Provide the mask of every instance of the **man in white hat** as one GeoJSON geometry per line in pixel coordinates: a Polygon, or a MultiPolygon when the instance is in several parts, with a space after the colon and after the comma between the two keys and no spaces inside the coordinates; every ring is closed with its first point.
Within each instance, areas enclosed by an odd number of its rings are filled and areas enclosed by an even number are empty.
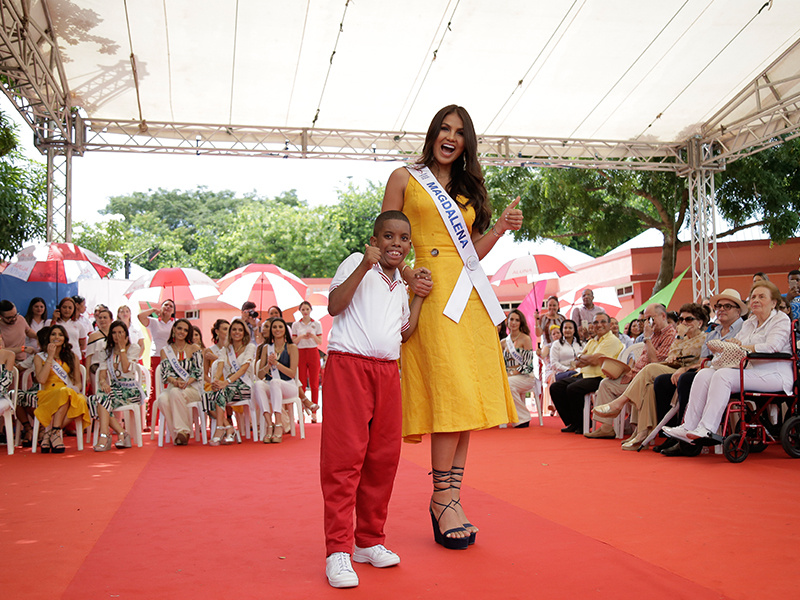
{"type": "MultiPolygon", "coordinates": [[[[738,291],[729,288],[711,298],[711,304],[716,314],[717,326],[708,333],[701,350],[700,360],[694,364],[682,367],[672,374],[657,377],[654,382],[654,387],[658,417],[662,418],[668,412],[673,396],[677,392],[680,408],[674,422],[678,423],[682,421],[683,411],[687,405],[692,383],[700,367],[702,360],[711,356],[707,343],[713,340],[729,341],[737,336],[744,322],[742,317],[746,316],[748,309],[738,291]]],[[[659,452],[667,456],[682,456],[683,453],[677,439],[671,437],[667,442],[658,447],[659,452]]]]}

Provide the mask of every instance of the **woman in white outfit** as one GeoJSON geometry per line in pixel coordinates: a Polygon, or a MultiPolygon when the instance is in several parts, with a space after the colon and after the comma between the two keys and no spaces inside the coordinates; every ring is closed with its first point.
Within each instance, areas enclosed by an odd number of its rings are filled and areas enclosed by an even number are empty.
{"type": "Polygon", "coordinates": [[[514,308],[509,313],[506,322],[509,335],[503,341],[503,354],[511,392],[519,419],[514,428],[528,428],[531,416],[525,401],[525,395],[534,388],[536,381],[534,373],[534,352],[529,328],[524,313],[514,308]]]}
{"type": "MultiPolygon", "coordinates": [[[[740,391],[740,372],[738,368],[702,369],[693,381],[683,424],[677,427],[663,429],[669,436],[691,442],[696,439],[704,438],[717,431],[731,395],[740,391]]],[[[730,341],[743,347],[747,352],[768,353],[791,353],[791,319],[785,314],[776,309],[782,297],[777,287],[769,281],[758,281],[751,289],[749,300],[750,315],[743,325],[737,337],[730,341]]],[[[773,391],[782,390],[789,395],[793,384],[792,366],[788,361],[753,361],[744,372],[744,386],[747,391],[773,391]]]]}
{"type": "Polygon", "coordinates": [[[262,347],[260,355],[260,367],[257,375],[259,380],[255,382],[254,387],[256,400],[259,404],[264,415],[266,426],[263,438],[263,443],[278,443],[282,441],[283,429],[281,414],[283,399],[296,396],[298,391],[295,379],[299,357],[298,349],[293,342],[285,321],[278,316],[271,320],[269,334],[266,342],[262,347]]]}

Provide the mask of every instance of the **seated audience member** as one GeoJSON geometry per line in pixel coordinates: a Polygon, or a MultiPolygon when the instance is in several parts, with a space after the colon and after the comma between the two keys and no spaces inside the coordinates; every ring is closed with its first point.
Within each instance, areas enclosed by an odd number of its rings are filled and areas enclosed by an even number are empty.
{"type": "Polygon", "coordinates": [[[130,307],[126,305],[122,305],[118,308],[117,315],[117,319],[125,324],[128,330],[129,337],[131,344],[137,344],[140,348],[140,358],[144,353],[144,338],[137,324],[132,323],[132,313],[130,307]]]}
{"type": "Polygon", "coordinates": [[[283,318],[282,310],[277,306],[271,306],[268,310],[267,314],[269,319],[278,318],[283,318]]]}
{"type": "Polygon", "coordinates": [[[754,284],[765,281],[769,281],[769,278],[767,274],[763,272],[758,272],[753,275],[752,281],[753,283],[754,284]]]}
{"type": "MultiPolygon", "coordinates": [[[[2,415],[7,411],[13,410],[10,393],[13,385],[13,370],[15,367],[15,354],[8,350],[0,349],[0,415],[2,415]]],[[[10,431],[5,431],[4,434],[13,438],[14,434],[13,429],[10,431]]]]}
{"type": "Polygon", "coordinates": [[[75,300],[71,297],[65,297],[58,304],[53,314],[52,325],[61,325],[67,332],[69,341],[73,352],[77,356],[79,361],[86,349],[88,336],[90,330],[85,323],[79,320],[79,316],[76,310],[75,300]]]}
{"type": "Polygon", "coordinates": [[[2,337],[4,348],[14,353],[18,364],[23,362],[30,355],[35,354],[37,348],[32,348],[26,345],[26,338],[37,338],[36,332],[31,328],[26,320],[17,310],[14,304],[6,299],[0,302],[0,337],[2,337]]]}
{"type": "MultiPolygon", "coordinates": [[[[30,356],[30,362],[31,386],[27,386],[28,379],[22,365],[17,365],[20,372],[20,389],[18,394],[16,416],[23,429],[21,440],[21,446],[26,447],[31,446],[32,440],[34,411],[38,404],[38,393],[40,386],[36,378],[36,374],[33,368],[34,357],[30,356]]],[[[38,346],[46,350],[48,346],[50,337],[50,325],[38,330],[37,335],[38,346]]],[[[43,438],[44,430],[40,428],[39,437],[43,438]]]]}
{"type": "Polygon", "coordinates": [[[625,333],[629,339],[631,339],[633,343],[638,343],[637,341],[643,334],[643,320],[640,318],[635,318],[629,322],[625,333]]]}
{"type": "MultiPolygon", "coordinates": [[[[38,333],[41,329],[47,325],[48,318],[46,302],[42,297],[34,297],[29,304],[25,319],[32,331],[38,333]]],[[[32,337],[26,337],[25,345],[39,350],[37,335],[32,337]]]]}
{"type": "Polygon", "coordinates": [[[153,383],[148,401],[148,418],[157,394],[155,382],[155,376],[156,370],[161,360],[161,351],[166,345],[175,323],[175,304],[173,300],[167,299],[162,304],[155,317],[151,315],[157,312],[148,303],[147,307],[139,313],[137,317],[140,324],[148,331],[151,340],[150,349],[150,376],[153,383]]]}
{"type": "Polygon", "coordinates": [[[192,324],[192,330],[190,338],[192,344],[199,346],[203,350],[205,349],[205,345],[203,339],[202,332],[198,326],[192,324]]]}
{"type": "Polygon", "coordinates": [[[280,443],[286,426],[281,418],[283,399],[297,395],[297,384],[295,380],[299,358],[299,354],[284,320],[278,316],[271,319],[269,335],[261,349],[258,379],[254,384],[254,394],[264,416],[266,424],[263,440],[264,443],[280,443]]]}
{"type": "Polygon", "coordinates": [[[672,311],[668,311],[667,313],[667,317],[668,323],[674,327],[678,327],[677,326],[679,322],[678,320],[680,316],[678,312],[672,311]]]}
{"type": "MultiPolygon", "coordinates": [[[[578,325],[579,329],[584,326],[588,327],[594,321],[594,317],[598,314],[603,313],[603,309],[593,303],[594,295],[592,289],[585,289],[582,294],[583,306],[577,306],[573,309],[571,317],[578,325]]],[[[584,339],[590,339],[588,337],[584,339]]]]}
{"type": "Polygon", "coordinates": [[[623,344],[624,348],[626,348],[633,344],[633,340],[626,334],[621,332],[618,320],[612,317],[611,320],[611,330],[614,335],[620,339],[623,344]]]}
{"type": "Polygon", "coordinates": [[[204,381],[209,384],[211,383],[210,374],[210,366],[217,360],[223,358],[225,351],[225,346],[230,325],[228,321],[224,319],[217,319],[211,329],[212,341],[212,346],[203,349],[203,367],[204,381]]]}
{"type": "Polygon", "coordinates": [[[88,428],[91,423],[90,414],[86,397],[75,389],[81,387],[81,376],[79,360],[71,348],[67,332],[62,325],[53,325],[49,330],[49,342],[45,351],[36,355],[34,359],[35,376],[41,388],[37,395],[37,406],[33,414],[45,428],[41,443],[41,453],[62,453],[66,450],[63,441],[63,427],[69,420],[82,419],[84,428],[88,428]]]}
{"type": "MultiPolygon", "coordinates": [[[[664,361],[668,354],[671,346],[675,340],[676,332],[675,328],[668,323],[666,310],[663,305],[655,303],[647,306],[644,313],[645,320],[644,329],[644,348],[634,364],[631,370],[616,379],[604,379],[599,386],[593,412],[600,427],[594,431],[585,435],[591,438],[614,438],[614,433],[612,423],[614,418],[620,411],[615,408],[609,412],[608,405],[622,394],[640,371],[648,364],[664,361]]],[[[632,415],[631,419],[632,423],[636,423],[637,415],[632,415]]],[[[635,436],[626,441],[633,441],[635,436]]]]}
{"type": "Polygon", "coordinates": [[[161,351],[160,362],[162,369],[162,380],[167,386],[165,391],[161,392],[157,399],[158,409],[164,414],[167,426],[171,431],[175,445],[187,445],[191,432],[192,424],[190,404],[201,401],[202,356],[201,349],[188,342],[192,327],[188,320],[181,318],[174,322],[166,344],[161,351]]]}
{"type": "Polygon", "coordinates": [[[107,342],[111,324],[113,320],[113,316],[110,310],[106,309],[100,309],[96,314],[96,318],[97,330],[90,334],[87,341],[86,352],[86,365],[88,373],[87,389],[96,392],[93,387],[94,377],[98,370],[100,364],[105,358],[107,342]]]}
{"type": "Polygon", "coordinates": [[[553,379],[556,381],[569,377],[577,373],[575,363],[583,350],[584,345],[577,331],[577,326],[575,322],[571,320],[565,320],[561,324],[558,330],[557,338],[550,346],[549,356],[550,368],[553,374],[553,379]]]}
{"type": "Polygon", "coordinates": [[[204,393],[204,408],[216,419],[216,432],[209,445],[230,444],[235,441],[235,430],[226,413],[227,406],[232,403],[251,399],[251,389],[253,385],[253,368],[255,364],[255,346],[250,343],[250,335],[246,323],[237,318],[232,321],[228,330],[227,342],[224,346],[221,359],[222,364],[217,364],[216,371],[211,373],[210,390],[204,393]]]}
{"type": "Polygon", "coordinates": [[[584,396],[597,390],[605,376],[602,372],[601,367],[604,358],[616,358],[623,349],[621,341],[610,332],[610,319],[607,314],[601,312],[596,315],[594,322],[596,337],[588,341],[583,352],[574,363],[580,373],[555,382],[550,387],[550,395],[565,426],[561,431],[582,433],[583,427],[583,416],[584,396]]]}
{"type": "Polygon", "coordinates": [[[657,376],[676,373],[677,369],[695,363],[699,360],[702,346],[706,336],[704,332],[707,316],[705,310],[698,304],[690,303],[681,306],[677,335],[673,340],[666,357],[663,361],[652,362],[642,367],[619,397],[609,403],[596,408],[598,412],[608,418],[613,418],[630,402],[636,410],[631,420],[638,425],[631,438],[622,445],[622,450],[636,450],[649,434],[658,422],[653,382],[657,376]]]}
{"type": "Polygon", "coordinates": [[[534,388],[536,381],[534,374],[534,352],[529,328],[524,314],[517,309],[512,309],[506,319],[508,334],[503,343],[503,354],[511,393],[514,400],[519,421],[514,428],[525,428],[529,426],[531,415],[526,405],[525,398],[526,393],[534,388]]]}
{"type": "MultiPolygon", "coordinates": [[[[738,368],[712,368],[699,371],[693,382],[683,424],[676,427],[664,428],[664,432],[671,437],[690,442],[696,439],[708,437],[718,430],[731,394],[740,392],[740,372],[738,368]]],[[[787,315],[778,311],[777,306],[781,296],[777,287],[769,281],[760,281],[751,288],[749,299],[750,315],[743,325],[737,337],[730,340],[748,352],[769,353],[791,353],[791,321],[787,315]]],[[[792,365],[787,361],[759,361],[752,362],[744,372],[744,389],[750,391],[771,391],[780,390],[790,395],[793,384],[792,365]]]]}
{"type": "MultiPolygon", "coordinates": [[[[671,424],[679,424],[688,401],[692,383],[703,360],[712,356],[707,344],[711,341],[716,340],[728,341],[737,336],[743,324],[741,316],[747,314],[747,307],[736,290],[727,289],[712,298],[718,326],[707,333],[701,348],[700,360],[677,369],[674,373],[662,375],[655,378],[653,386],[657,410],[657,420],[660,421],[667,413],[674,402],[678,402],[679,408],[677,415],[672,419],[671,424]]],[[[682,456],[683,452],[676,438],[668,438],[666,442],[657,447],[657,451],[667,456],[682,456]]]]}
{"type": "MultiPolygon", "coordinates": [[[[130,434],[125,432],[120,422],[114,415],[114,410],[129,404],[140,403],[144,400],[144,391],[142,385],[136,381],[137,362],[142,352],[138,344],[131,343],[127,327],[122,321],[117,320],[110,324],[107,344],[98,363],[98,392],[89,398],[90,405],[95,407],[99,423],[99,439],[93,450],[100,452],[110,450],[112,441],[110,429],[118,435],[117,448],[131,448],[130,434]]],[[[98,326],[102,327],[105,313],[112,314],[106,310],[96,315],[98,326]]]]}
{"type": "Polygon", "coordinates": [[[79,295],[74,295],[72,298],[75,305],[75,315],[74,319],[80,323],[87,336],[94,330],[91,318],[87,315],[87,307],[85,298],[79,295]]]}
{"type": "Polygon", "coordinates": [[[547,312],[541,315],[537,309],[536,314],[536,335],[542,342],[542,346],[551,344],[553,340],[550,336],[550,332],[553,326],[560,327],[565,318],[559,311],[559,302],[557,296],[552,296],[547,299],[547,312]]]}
{"type": "Polygon", "coordinates": [[[789,306],[791,313],[791,318],[795,320],[800,320],[800,270],[791,270],[788,275],[788,291],[785,297],[785,301],[789,306]]]}

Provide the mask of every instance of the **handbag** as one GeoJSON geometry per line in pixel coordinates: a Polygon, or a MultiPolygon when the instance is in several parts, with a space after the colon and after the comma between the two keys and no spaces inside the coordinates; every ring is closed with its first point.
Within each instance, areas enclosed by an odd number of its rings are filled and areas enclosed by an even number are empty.
{"type": "Polygon", "coordinates": [[[708,347],[713,353],[713,358],[711,362],[711,366],[716,369],[727,368],[737,368],[741,365],[741,360],[747,356],[747,351],[741,346],[730,342],[718,340],[713,340],[706,343],[708,347]]]}

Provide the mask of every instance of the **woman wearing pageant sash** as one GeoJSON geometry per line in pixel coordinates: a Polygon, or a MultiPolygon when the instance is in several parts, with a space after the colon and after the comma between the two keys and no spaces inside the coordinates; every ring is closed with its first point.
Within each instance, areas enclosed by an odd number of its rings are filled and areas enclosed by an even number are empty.
{"type": "Polygon", "coordinates": [[[507,229],[520,229],[523,214],[515,208],[519,198],[505,209],[495,225],[491,226],[491,209],[477,155],[477,139],[470,116],[465,109],[452,104],[440,110],[430,123],[421,157],[413,167],[394,170],[387,184],[382,210],[402,210],[410,219],[416,259],[415,268],[402,267],[403,277],[413,292],[431,290],[420,315],[419,328],[402,347],[403,436],[406,442],[419,442],[424,434],[430,433],[433,488],[430,509],[435,541],[448,548],[462,549],[475,539],[477,528],[469,522],[460,503],[460,489],[468,452],[470,432],[517,421],[495,324],[505,318],[493,293],[472,273],[466,293],[456,283],[468,269],[487,280],[476,260],[485,256],[507,229]],[[445,195],[432,196],[428,189],[445,190],[458,204],[441,200],[445,195]],[[462,258],[463,251],[472,252],[469,259],[462,258]],[[416,178],[425,177],[427,188],[416,178]],[[451,296],[457,307],[450,311],[451,296]]]}
{"type": "Polygon", "coordinates": [[[528,428],[531,416],[525,401],[525,395],[534,388],[536,381],[534,370],[534,359],[535,353],[533,349],[529,326],[523,313],[517,309],[512,309],[507,318],[508,335],[503,341],[503,354],[512,395],[519,420],[515,428],[528,428]]]}
{"type": "Polygon", "coordinates": [[[256,347],[250,341],[249,327],[239,318],[235,318],[231,323],[228,332],[227,340],[220,353],[221,364],[216,365],[216,372],[210,374],[210,390],[204,393],[204,402],[206,409],[216,420],[216,429],[214,437],[210,440],[210,445],[231,444],[235,441],[235,430],[226,412],[227,405],[231,403],[246,400],[250,403],[256,347]]]}
{"type": "Polygon", "coordinates": [[[168,428],[172,433],[175,445],[186,445],[190,436],[192,424],[191,419],[191,411],[188,404],[201,401],[202,355],[199,347],[188,342],[188,338],[192,327],[187,319],[178,319],[172,326],[166,345],[161,351],[161,379],[168,387],[157,397],[158,408],[164,414],[168,428]]]}
{"type": "Polygon", "coordinates": [[[142,402],[144,393],[141,385],[135,381],[137,361],[141,355],[140,345],[131,343],[128,329],[123,321],[118,320],[111,323],[108,334],[109,342],[98,361],[98,392],[88,399],[96,409],[99,422],[99,433],[98,442],[94,447],[95,452],[101,452],[111,450],[112,439],[110,429],[118,434],[117,448],[131,448],[131,435],[125,431],[118,419],[114,416],[113,411],[125,405],[142,402]]]}
{"type": "Polygon", "coordinates": [[[63,326],[56,324],[51,327],[49,333],[49,342],[45,353],[39,353],[34,358],[34,371],[41,388],[38,394],[38,405],[34,412],[35,416],[46,429],[41,442],[41,453],[63,453],[65,450],[62,429],[66,422],[75,419],[82,419],[84,428],[89,427],[91,422],[87,399],[71,386],[79,387],[82,383],[78,360],[69,341],[69,334],[63,326]]]}

